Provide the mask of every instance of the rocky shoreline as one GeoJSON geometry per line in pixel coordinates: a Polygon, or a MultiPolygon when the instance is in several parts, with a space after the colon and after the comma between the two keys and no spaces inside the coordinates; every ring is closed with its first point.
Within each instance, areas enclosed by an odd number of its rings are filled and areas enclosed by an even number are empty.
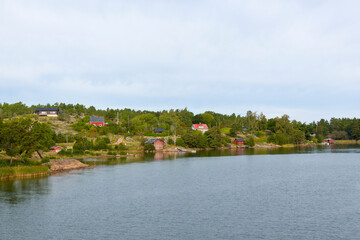
{"type": "Polygon", "coordinates": [[[46,163],[45,163],[41,165],[48,166],[49,166],[49,172],[55,172],[72,170],[77,169],[87,168],[90,166],[74,159],[53,159],[46,163]]]}

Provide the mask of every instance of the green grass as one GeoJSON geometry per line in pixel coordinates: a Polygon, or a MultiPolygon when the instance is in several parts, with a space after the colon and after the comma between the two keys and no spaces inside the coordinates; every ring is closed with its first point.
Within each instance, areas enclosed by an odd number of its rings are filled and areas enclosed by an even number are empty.
{"type": "Polygon", "coordinates": [[[267,137],[262,137],[254,140],[256,141],[254,142],[259,143],[266,143],[267,141],[267,137]]]}
{"type": "Polygon", "coordinates": [[[222,128],[220,129],[221,133],[228,134],[230,134],[230,128],[222,128]]]}
{"type": "Polygon", "coordinates": [[[49,168],[47,167],[49,166],[18,166],[14,167],[0,167],[0,179],[4,179],[12,177],[23,177],[37,175],[42,175],[47,174],[49,168]]]}
{"type": "MultiPolygon", "coordinates": [[[[335,143],[338,144],[356,144],[356,140],[335,140],[335,143]]],[[[357,142],[360,143],[360,141],[357,142]]]]}

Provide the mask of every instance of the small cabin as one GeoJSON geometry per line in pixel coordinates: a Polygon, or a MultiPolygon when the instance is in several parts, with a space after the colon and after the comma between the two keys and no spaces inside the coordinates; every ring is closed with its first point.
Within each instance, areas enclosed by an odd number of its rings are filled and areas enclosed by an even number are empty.
{"type": "Polygon", "coordinates": [[[103,116],[98,117],[94,116],[91,116],[90,118],[90,122],[86,124],[89,125],[98,126],[100,127],[105,126],[108,124],[105,121],[103,116]]]}
{"type": "Polygon", "coordinates": [[[326,143],[333,144],[334,142],[335,141],[331,138],[328,138],[324,139],[325,144],[326,143]]]}
{"type": "Polygon", "coordinates": [[[158,138],[149,138],[149,140],[148,138],[146,142],[145,140],[145,144],[151,143],[152,144],[153,144],[156,150],[160,150],[164,149],[164,146],[165,144],[163,140],[158,138]]]}
{"type": "Polygon", "coordinates": [[[245,145],[245,140],[242,138],[236,138],[233,143],[236,145],[245,145]]]}
{"type": "Polygon", "coordinates": [[[59,113],[59,108],[36,108],[34,114],[40,116],[57,117],[58,117],[59,113]]]}
{"type": "Polygon", "coordinates": [[[61,151],[63,148],[59,146],[54,146],[50,148],[50,151],[53,152],[57,153],[61,151]]]}
{"type": "Polygon", "coordinates": [[[155,133],[160,134],[164,132],[165,130],[165,128],[155,128],[154,132],[155,130],[155,133]]]}
{"type": "Polygon", "coordinates": [[[199,123],[198,124],[194,124],[192,125],[192,129],[195,130],[202,131],[204,134],[207,130],[208,132],[208,128],[207,124],[203,124],[199,123]]]}

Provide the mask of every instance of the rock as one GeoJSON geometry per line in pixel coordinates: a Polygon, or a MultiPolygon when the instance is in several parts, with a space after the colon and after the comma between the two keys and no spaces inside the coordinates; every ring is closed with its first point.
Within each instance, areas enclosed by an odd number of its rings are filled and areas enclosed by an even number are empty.
{"type": "Polygon", "coordinates": [[[131,142],[134,140],[130,137],[126,137],[126,139],[124,140],[131,142]]]}
{"type": "Polygon", "coordinates": [[[89,166],[86,164],[84,164],[77,160],[73,159],[60,159],[58,160],[51,160],[47,163],[41,164],[44,165],[49,165],[50,167],[50,171],[59,171],[70,170],[74,169],[85,168],[89,166]]]}

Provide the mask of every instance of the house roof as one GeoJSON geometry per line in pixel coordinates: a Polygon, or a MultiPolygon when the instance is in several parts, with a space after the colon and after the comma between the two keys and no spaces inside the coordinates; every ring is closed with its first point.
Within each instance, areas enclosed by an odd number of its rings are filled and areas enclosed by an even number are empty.
{"type": "Polygon", "coordinates": [[[90,122],[104,122],[104,117],[102,116],[99,117],[93,116],[90,117],[90,122]]]}
{"type": "Polygon", "coordinates": [[[155,133],[161,133],[166,130],[164,129],[166,128],[155,128],[155,133]]]}
{"type": "Polygon", "coordinates": [[[243,142],[246,141],[242,138],[236,138],[235,140],[239,142],[243,142]]]}
{"type": "Polygon", "coordinates": [[[37,108],[36,107],[35,112],[40,111],[59,111],[59,108],[37,108]]]}
{"type": "Polygon", "coordinates": [[[154,144],[157,140],[164,141],[158,138],[150,138],[146,140],[145,143],[145,144],[150,143],[154,144]]]}
{"type": "Polygon", "coordinates": [[[198,130],[208,129],[208,128],[207,124],[203,124],[199,123],[200,124],[195,124],[191,125],[194,126],[192,127],[198,130]]]}
{"type": "Polygon", "coordinates": [[[62,148],[61,146],[54,146],[50,148],[51,150],[59,148],[63,149],[62,148]]]}

